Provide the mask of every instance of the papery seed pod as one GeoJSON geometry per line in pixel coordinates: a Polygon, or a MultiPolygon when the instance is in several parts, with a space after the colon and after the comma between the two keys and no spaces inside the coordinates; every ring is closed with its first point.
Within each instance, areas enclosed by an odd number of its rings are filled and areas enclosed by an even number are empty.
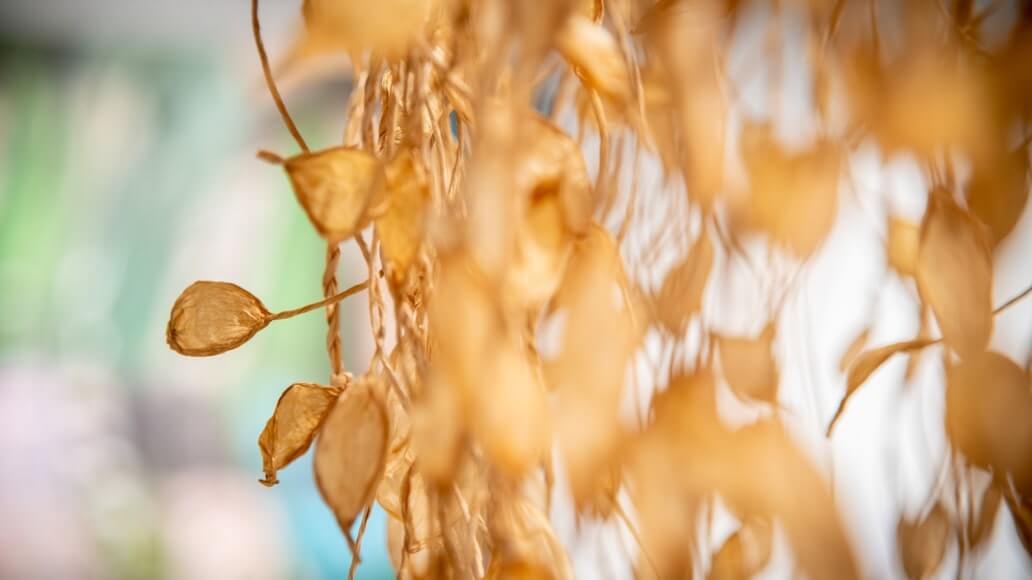
{"type": "Polygon", "coordinates": [[[574,14],[567,21],[559,33],[557,40],[559,50],[578,74],[583,77],[588,86],[617,103],[624,104],[629,99],[631,87],[630,75],[625,61],[616,40],[603,26],[593,23],[589,18],[574,14]]]}
{"type": "Polygon", "coordinates": [[[374,222],[391,279],[396,283],[404,280],[409,267],[416,258],[421,247],[430,199],[430,195],[424,168],[418,164],[410,151],[405,150],[386,166],[386,210],[374,222]]]}
{"type": "Polygon", "coordinates": [[[936,503],[929,513],[915,523],[901,517],[897,525],[897,536],[902,563],[908,578],[918,580],[931,577],[942,563],[951,533],[951,526],[944,508],[940,503],[936,503]]]}
{"type": "Polygon", "coordinates": [[[275,410],[258,439],[258,444],[262,455],[265,478],[259,482],[270,486],[278,483],[275,473],[306,452],[340,393],[339,389],[308,383],[295,383],[286,389],[277,402],[275,410]]]}
{"type": "Polygon", "coordinates": [[[224,282],[198,281],[186,288],[173,304],[166,332],[166,339],[169,346],[178,353],[189,356],[211,356],[231,350],[243,344],[270,322],[270,313],[257,297],[237,285],[224,282]]]}
{"type": "Polygon", "coordinates": [[[1032,488],[1032,423],[1032,390],[1029,377],[1015,362],[997,352],[984,352],[971,355],[947,370],[946,409],[946,429],[952,444],[974,464],[998,473],[1010,473],[1019,487],[1032,488]]]}
{"type": "Polygon", "coordinates": [[[473,417],[475,430],[487,454],[502,471],[515,477],[521,476],[541,461],[551,441],[551,429],[546,389],[539,376],[532,367],[525,353],[513,345],[500,345],[488,348],[490,362],[486,365],[482,383],[476,393],[473,417]]]}
{"type": "Polygon", "coordinates": [[[710,580],[732,580],[752,578],[766,566],[770,558],[772,549],[772,526],[770,522],[756,518],[752,518],[725,541],[714,557],[710,572],[707,577],[710,580]]]}
{"type": "Polygon", "coordinates": [[[367,210],[374,201],[382,197],[386,179],[383,167],[375,157],[365,151],[348,147],[338,147],[313,153],[304,153],[286,160],[284,165],[292,184],[296,197],[318,233],[331,242],[340,241],[349,237],[364,227],[368,220],[367,210]]]}
{"type": "Polygon", "coordinates": [[[331,507],[343,532],[349,535],[351,525],[362,511],[370,504],[383,472],[389,435],[386,413],[367,380],[363,379],[351,384],[338,400],[325,420],[317,442],[313,465],[317,486],[325,502],[331,507]]]}
{"type": "Polygon", "coordinates": [[[703,230],[682,259],[669,270],[654,300],[655,316],[665,330],[676,336],[682,335],[690,318],[701,309],[705,290],[713,264],[714,252],[712,244],[707,233],[703,230]]]}
{"type": "Polygon", "coordinates": [[[986,237],[978,223],[958,206],[945,192],[937,191],[932,194],[921,231],[916,277],[921,297],[934,312],[946,344],[962,356],[981,352],[988,344],[993,327],[992,302],[992,258],[986,237]]]}
{"type": "Polygon", "coordinates": [[[304,0],[302,10],[307,30],[313,41],[343,50],[358,51],[367,49],[391,55],[400,55],[416,39],[428,22],[438,2],[434,0],[389,0],[373,3],[362,0],[304,0]]]}
{"type": "Polygon", "coordinates": [[[560,129],[537,115],[527,114],[522,125],[524,145],[515,175],[518,191],[531,198],[542,196],[554,191],[558,196],[564,222],[568,230],[578,235],[583,234],[589,226],[594,208],[589,177],[578,145],[560,129]]]}
{"type": "Polygon", "coordinates": [[[920,226],[898,218],[890,218],[888,229],[887,251],[889,265],[902,276],[915,276],[920,236],[920,226]]]}
{"type": "Polygon", "coordinates": [[[776,143],[769,127],[746,127],[742,136],[742,156],[749,172],[750,194],[747,207],[739,209],[745,223],[768,234],[773,242],[783,246],[796,255],[804,258],[813,254],[827,236],[836,220],[838,208],[838,185],[841,155],[832,143],[820,142],[808,151],[790,154],[776,143]]]}
{"type": "Polygon", "coordinates": [[[719,337],[719,341],[721,368],[729,386],[739,397],[772,403],[777,402],[778,368],[773,351],[774,329],[773,324],[768,324],[758,337],[752,338],[719,337]]]}

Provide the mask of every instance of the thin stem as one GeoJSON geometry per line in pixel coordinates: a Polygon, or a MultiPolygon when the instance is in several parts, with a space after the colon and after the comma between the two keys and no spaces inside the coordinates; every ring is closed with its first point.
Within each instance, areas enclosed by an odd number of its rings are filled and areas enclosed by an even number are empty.
{"type": "Polygon", "coordinates": [[[287,128],[304,153],[308,153],[309,149],[289,113],[275,83],[261,35],[258,11],[258,0],[252,0],[251,4],[252,18],[252,29],[255,42],[261,63],[264,77],[267,87],[287,128]]]}
{"type": "Polygon", "coordinates": [[[996,308],[993,312],[993,314],[998,314],[1005,310],[1025,297],[1032,292],[1032,285],[1031,285],[1020,293],[1007,301],[1003,304],[996,308]]]}
{"type": "Polygon", "coordinates": [[[268,320],[279,320],[286,319],[318,309],[338,302],[365,289],[368,285],[368,281],[363,281],[341,292],[317,302],[305,306],[272,314],[268,320]]]}

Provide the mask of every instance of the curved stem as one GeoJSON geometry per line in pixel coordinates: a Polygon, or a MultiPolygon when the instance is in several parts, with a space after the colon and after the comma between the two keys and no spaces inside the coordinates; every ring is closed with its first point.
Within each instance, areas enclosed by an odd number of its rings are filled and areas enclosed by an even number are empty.
{"type": "Polygon", "coordinates": [[[261,36],[258,9],[258,0],[251,0],[252,26],[253,35],[260,60],[266,85],[275,103],[284,123],[303,152],[308,153],[309,149],[289,113],[275,83],[261,36]]]}
{"type": "Polygon", "coordinates": [[[365,289],[368,285],[368,281],[364,281],[360,283],[350,287],[343,291],[320,301],[297,308],[276,313],[270,314],[269,321],[286,319],[318,309],[338,302],[365,289]]]}

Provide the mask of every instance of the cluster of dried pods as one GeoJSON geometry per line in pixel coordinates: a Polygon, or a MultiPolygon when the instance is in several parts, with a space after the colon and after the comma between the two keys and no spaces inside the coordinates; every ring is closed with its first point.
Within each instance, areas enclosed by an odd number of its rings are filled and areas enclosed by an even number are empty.
{"type": "Polygon", "coordinates": [[[322,302],[273,314],[257,298],[233,283],[199,282],[187,288],[173,306],[166,339],[181,355],[208,356],[236,348],[273,321],[325,307],[329,324],[330,384],[296,383],[285,389],[259,439],[267,486],[315,441],[314,469],[319,490],[341,525],[358,565],[362,535],[374,500],[389,514],[388,550],[400,578],[571,578],[571,564],[548,519],[557,470],[580,517],[619,520],[638,543],[633,565],[639,578],[747,578],[768,565],[774,529],[783,531],[797,572],[813,578],[855,578],[860,571],[825,479],[793,442],[780,413],[777,312],[794,279],[782,267],[766,281],[778,297],[754,337],[718,332],[706,322],[703,294],[731,259],[755,264],[754,245],[762,246],[767,263],[798,268],[819,249],[839,215],[839,187],[850,152],[867,138],[887,152],[909,151],[934,183],[920,224],[893,216],[885,226],[887,261],[914,291],[926,324],[914,340],[866,350],[866,331],[843,357],[848,386],[828,434],[853,393],[890,357],[939,345],[947,372],[945,430],[965,469],[989,471],[994,483],[965,511],[938,487],[920,519],[900,521],[898,541],[904,570],[917,579],[935,571],[952,536],[968,551],[983,543],[1003,498],[1027,550],[1032,550],[1032,398],[1027,370],[987,347],[993,328],[993,250],[1015,226],[1029,191],[1028,125],[1032,92],[1032,9],[1027,1],[990,50],[983,25],[1002,3],[913,1],[896,6],[891,34],[880,32],[876,1],[528,0],[303,0],[307,53],[342,50],[352,56],[353,84],[342,145],[310,152],[276,89],[259,32],[257,1],[252,2],[253,28],[269,91],[302,152],[287,159],[261,152],[285,170],[300,205],[327,246],[322,302]],[[785,12],[801,24],[818,133],[804,149],[784,146],[770,124],[741,121],[726,59],[747,12],[762,4],[774,12],[757,34],[771,43],[762,67],[781,62],[780,23],[785,12]],[[358,378],[342,369],[337,301],[366,290],[375,354],[358,378]],[[648,333],[668,344],[691,342],[694,356],[655,371],[658,395],[635,403],[634,421],[622,410],[637,391],[635,366],[648,333]],[[716,395],[723,388],[772,412],[746,427],[730,427],[717,411],[716,395]],[[337,292],[339,245],[354,241],[368,264],[368,282],[337,292]],[[698,538],[718,499],[741,525],[713,554],[698,538]],[[661,165],[667,187],[645,191],[638,178],[643,156],[661,165]],[[557,126],[559,118],[575,119],[576,137],[557,126]],[[659,269],[660,256],[677,256],[672,267],[659,269]],[[547,102],[548,116],[534,111],[533,102],[547,102]],[[590,169],[581,154],[596,154],[590,169]]]}

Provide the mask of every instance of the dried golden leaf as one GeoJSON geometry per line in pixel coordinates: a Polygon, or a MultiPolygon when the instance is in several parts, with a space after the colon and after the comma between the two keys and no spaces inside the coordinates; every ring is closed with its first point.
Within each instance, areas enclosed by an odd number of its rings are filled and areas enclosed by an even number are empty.
{"type": "Polygon", "coordinates": [[[564,317],[560,354],[546,369],[549,382],[560,391],[557,423],[562,456],[577,506],[583,506],[595,497],[599,483],[598,472],[610,464],[615,446],[620,443],[619,408],[627,365],[639,338],[639,329],[635,323],[633,306],[627,298],[626,281],[617,250],[611,239],[601,228],[593,228],[589,234],[577,243],[554,303],[564,317]]]}
{"type": "Polygon", "coordinates": [[[604,96],[618,103],[624,103],[629,99],[631,87],[630,75],[618,44],[608,30],[584,16],[575,13],[569,18],[556,39],[558,48],[564,57],[589,86],[604,96]]]}
{"type": "Polygon", "coordinates": [[[667,274],[659,291],[654,300],[655,315],[663,327],[669,332],[678,336],[683,334],[689,319],[700,310],[713,262],[714,250],[707,234],[702,232],[685,255],[667,274]]]}
{"type": "Polygon", "coordinates": [[[198,281],[186,288],[173,305],[166,331],[167,342],[172,349],[181,354],[189,356],[211,356],[233,349],[243,344],[270,322],[270,314],[258,298],[239,286],[224,282],[198,281]]]}
{"type": "Polygon", "coordinates": [[[839,370],[845,372],[850,366],[866,345],[870,332],[870,328],[868,327],[858,334],[843,353],[839,361],[839,370]]]}
{"type": "Polygon", "coordinates": [[[383,167],[375,157],[364,151],[349,147],[337,147],[318,152],[301,154],[286,160],[284,166],[290,178],[296,197],[319,234],[331,242],[346,239],[353,235],[367,223],[367,211],[372,201],[382,195],[386,179],[383,167]]]}
{"type": "Polygon", "coordinates": [[[861,385],[883,364],[894,355],[898,353],[909,352],[923,348],[937,342],[931,339],[922,338],[890,344],[882,347],[865,351],[854,360],[847,374],[847,380],[846,391],[829,425],[827,433],[830,434],[845,408],[847,402],[861,385]]]}
{"type": "Polygon", "coordinates": [[[780,424],[767,419],[735,432],[729,448],[721,449],[724,466],[717,472],[719,489],[734,510],[762,518],[775,518],[781,523],[803,573],[809,578],[858,578],[858,573],[854,556],[844,531],[828,486],[780,424]]]}
{"type": "Polygon", "coordinates": [[[278,400],[274,413],[267,422],[258,440],[258,444],[262,454],[265,478],[259,482],[269,486],[278,483],[275,473],[306,452],[324,420],[340,393],[337,389],[309,383],[295,383],[286,389],[278,400]]]}
{"type": "Polygon", "coordinates": [[[1009,509],[1012,515],[1013,520],[1018,536],[1026,552],[1032,556],[1032,502],[1023,496],[1006,493],[1005,498],[1009,509]]]}
{"type": "Polygon", "coordinates": [[[351,525],[357,517],[370,503],[383,472],[389,436],[386,412],[367,380],[353,382],[340,397],[327,417],[317,441],[314,462],[315,479],[323,499],[331,508],[345,534],[349,534],[351,525]]]}
{"type": "Polygon", "coordinates": [[[889,264],[902,276],[911,276],[915,275],[919,247],[920,229],[917,225],[899,218],[891,218],[889,222],[887,248],[889,264]]]}
{"type": "Polygon", "coordinates": [[[992,260],[990,250],[979,225],[944,193],[935,191],[931,197],[922,228],[916,275],[919,290],[923,299],[934,312],[946,344],[962,356],[981,352],[988,344],[993,325],[992,302],[992,260]]]}
{"type": "Polygon", "coordinates": [[[485,345],[492,344],[500,332],[501,316],[488,288],[469,259],[462,255],[442,256],[432,296],[428,308],[430,335],[435,340],[432,360],[435,370],[441,373],[440,379],[458,390],[460,403],[466,405],[480,384],[484,363],[482,354],[485,345]]]}
{"type": "Polygon", "coordinates": [[[351,51],[371,50],[392,55],[401,55],[423,30],[431,16],[437,2],[433,0],[383,0],[373,3],[362,0],[304,0],[302,10],[307,30],[314,40],[329,46],[351,51]]]}
{"type": "Polygon", "coordinates": [[[500,550],[492,555],[492,565],[494,576],[489,572],[488,577],[505,578],[544,578],[554,580],[572,580],[573,575],[566,551],[555,535],[548,517],[537,508],[521,498],[513,498],[508,501],[493,501],[492,514],[489,524],[492,537],[501,540],[498,544],[504,547],[504,551],[500,550]]]}
{"type": "Polygon", "coordinates": [[[513,345],[494,346],[486,356],[491,359],[476,397],[476,407],[473,416],[474,428],[488,456],[503,472],[518,477],[540,463],[548,448],[551,439],[550,420],[546,390],[539,376],[531,366],[526,354],[513,345]]]}
{"type": "Polygon", "coordinates": [[[739,210],[749,226],[766,232],[773,242],[784,246],[796,255],[804,258],[810,256],[820,245],[831,230],[836,218],[838,206],[838,184],[841,155],[833,144],[821,141],[813,149],[799,153],[789,153],[774,141],[770,128],[749,126],[742,132],[742,156],[749,173],[750,189],[748,207],[739,210]]]}
{"type": "Polygon", "coordinates": [[[560,285],[573,240],[563,220],[560,198],[555,193],[542,191],[540,195],[534,195],[529,202],[524,219],[517,233],[516,246],[512,262],[507,270],[505,284],[507,291],[503,299],[511,301],[511,305],[521,310],[536,312],[554,295],[560,285]]]}
{"type": "Polygon", "coordinates": [[[589,226],[594,208],[589,177],[578,145],[560,129],[542,117],[534,114],[525,117],[526,122],[521,125],[523,132],[520,139],[523,146],[515,175],[517,189],[529,198],[541,197],[554,191],[558,196],[564,224],[568,230],[576,234],[583,234],[589,226]]]}
{"type": "Polygon", "coordinates": [[[443,379],[435,373],[431,375],[421,396],[413,402],[412,429],[412,443],[416,456],[416,465],[420,473],[433,483],[446,484],[452,480],[458,460],[462,441],[466,428],[466,414],[461,395],[453,384],[443,379]]]}
{"type": "Polygon", "coordinates": [[[754,518],[727,539],[714,557],[708,579],[713,580],[744,580],[751,578],[763,569],[769,561],[772,549],[772,525],[768,522],[754,518]]]}
{"type": "Polygon", "coordinates": [[[968,536],[972,547],[976,549],[991,537],[1002,500],[1002,495],[996,483],[994,482],[987,486],[982,496],[977,513],[977,517],[968,523],[968,536]]]}
{"type": "Polygon", "coordinates": [[[965,455],[970,462],[998,473],[1011,473],[1019,489],[1032,484],[1032,415],[1032,393],[1029,376],[1013,361],[996,352],[982,352],[968,357],[947,370],[946,411],[946,428],[952,444],[965,455]]]}
{"type": "Polygon", "coordinates": [[[1015,227],[1025,208],[1029,193],[1029,166],[1026,148],[1022,148],[1016,153],[1007,153],[989,156],[989,161],[976,163],[966,193],[969,209],[991,230],[994,246],[1005,238],[1015,227]]]}
{"type": "Polygon", "coordinates": [[[897,526],[897,536],[902,563],[908,578],[915,579],[929,578],[938,568],[942,562],[950,535],[951,528],[948,516],[940,503],[936,503],[929,513],[919,521],[913,523],[901,517],[897,526]]]}
{"type": "Polygon", "coordinates": [[[406,150],[397,156],[386,168],[386,211],[375,220],[375,226],[389,273],[394,281],[399,282],[403,280],[409,267],[417,257],[424,236],[426,216],[430,200],[430,195],[424,168],[419,165],[411,153],[406,150]]]}
{"type": "Polygon", "coordinates": [[[778,366],[773,354],[774,326],[770,323],[759,336],[752,338],[719,337],[718,341],[719,345],[721,366],[724,376],[732,390],[741,398],[757,400],[771,403],[776,402],[779,376],[778,366]]]}

